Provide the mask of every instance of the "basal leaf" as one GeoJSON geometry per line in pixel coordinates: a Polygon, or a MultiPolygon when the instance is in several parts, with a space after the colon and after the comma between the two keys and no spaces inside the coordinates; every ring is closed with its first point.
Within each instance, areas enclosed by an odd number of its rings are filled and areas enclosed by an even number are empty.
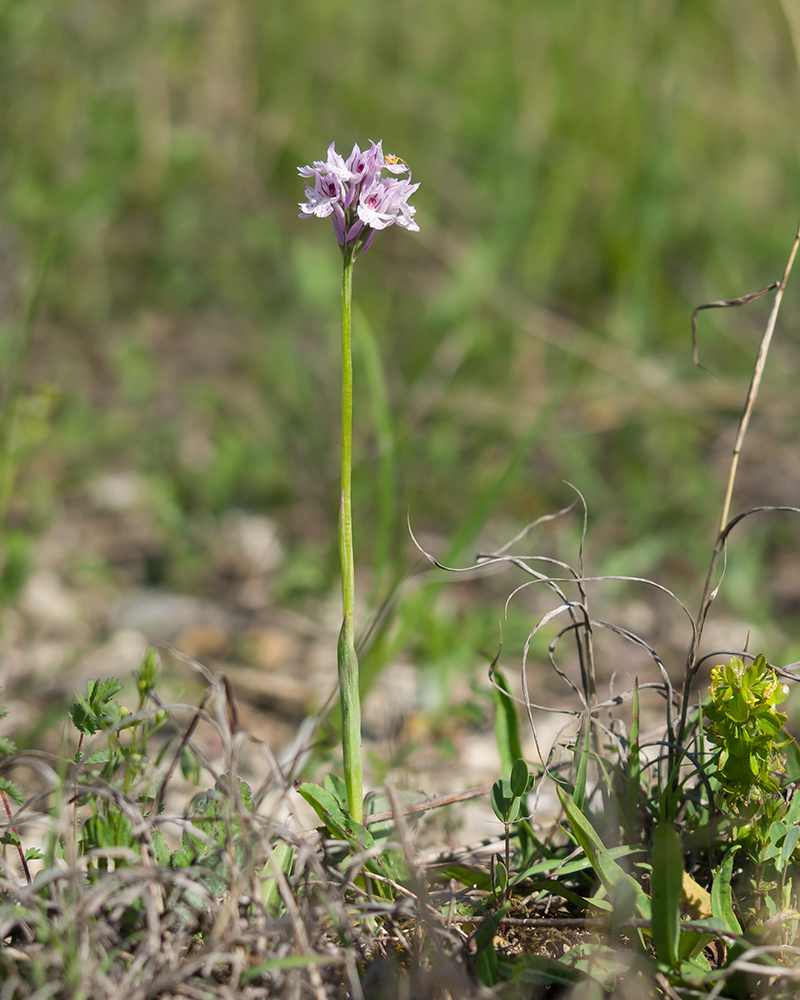
{"type": "Polygon", "coordinates": [[[660,961],[671,968],[677,968],[679,961],[680,910],[682,886],[683,858],[680,838],[671,821],[659,823],[654,832],[651,855],[652,869],[651,878],[652,898],[652,934],[657,956],[660,961]]]}

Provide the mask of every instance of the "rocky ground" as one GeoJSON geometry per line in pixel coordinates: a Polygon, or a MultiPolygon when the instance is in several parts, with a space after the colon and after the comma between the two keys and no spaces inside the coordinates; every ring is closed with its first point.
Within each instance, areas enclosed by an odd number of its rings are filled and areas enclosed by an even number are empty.
{"type": "MultiPolygon", "coordinates": [[[[16,601],[3,609],[0,645],[0,681],[8,714],[1,727],[22,745],[54,750],[76,739],[65,720],[65,707],[90,680],[114,677],[129,681],[149,646],[158,647],[164,665],[159,694],[165,702],[197,704],[205,687],[201,666],[227,677],[237,698],[240,728],[256,739],[242,746],[241,773],[256,786],[267,777],[272,754],[288,775],[297,774],[327,731],[317,725],[320,711],[335,700],[338,599],[314,600],[299,610],[274,601],[273,585],[287,557],[275,523],[266,516],[234,510],[209,526],[205,597],[146,584],[149,563],[160,558],[163,541],[147,501],[147,481],[129,473],[105,473],[91,480],[83,494],[64,505],[34,548],[26,580],[16,601]]],[[[447,712],[432,719],[426,700],[426,666],[398,657],[385,668],[364,703],[364,729],[368,783],[391,782],[432,795],[448,794],[495,781],[501,769],[493,731],[486,663],[479,650],[454,677],[447,712]],[[474,704],[477,689],[483,689],[483,714],[459,709],[474,704]]],[[[688,634],[680,610],[645,590],[617,607],[601,608],[597,616],[614,620],[647,637],[670,665],[677,683],[688,634]]],[[[485,795],[424,820],[423,843],[443,849],[498,836],[499,828],[485,795]]],[[[614,636],[598,636],[598,670],[604,691],[617,695],[630,689],[634,679],[657,680],[646,657],[614,636]]],[[[747,623],[718,616],[709,626],[708,648],[741,648],[749,639],[751,648],[767,648],[771,637],[747,623]]],[[[544,662],[531,661],[529,683],[532,701],[555,708],[578,707],[578,702],[544,662]]],[[[566,720],[565,715],[536,712],[537,736],[546,753],[566,720]]],[[[491,582],[469,599],[496,601],[499,619],[504,599],[518,580],[491,582]]],[[[313,818],[297,795],[264,806],[294,813],[297,826],[312,825],[313,818]]],[[[532,624],[554,604],[542,590],[524,593],[532,624]]],[[[196,739],[209,760],[218,760],[222,749],[211,727],[200,727],[196,739]]],[[[645,697],[645,727],[655,731],[663,722],[663,702],[645,697]]],[[[518,684],[520,649],[504,652],[505,671],[518,684]]],[[[178,777],[172,787],[176,808],[196,789],[178,777]]],[[[542,821],[555,813],[556,799],[546,791],[539,806],[542,821]]],[[[336,743],[328,737],[328,752],[314,758],[329,767],[336,743]]],[[[525,725],[527,756],[537,759],[533,739],[525,725]]],[[[628,711],[623,704],[616,712],[624,726],[628,711]]]]}

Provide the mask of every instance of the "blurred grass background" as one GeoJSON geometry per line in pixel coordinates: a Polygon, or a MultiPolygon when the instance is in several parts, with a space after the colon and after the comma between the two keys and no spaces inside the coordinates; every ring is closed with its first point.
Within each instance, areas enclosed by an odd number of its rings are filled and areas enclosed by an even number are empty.
{"type": "MultiPolygon", "coordinates": [[[[699,593],[719,512],[730,449],[769,301],[700,317],[701,358],[718,380],[692,367],[689,318],[695,304],[750,293],[780,276],[800,214],[800,5],[797,0],[592,2],[588,0],[399,0],[394,4],[322,0],[0,0],[0,326],[3,362],[11,365],[35,275],[50,260],[26,370],[14,443],[19,466],[6,517],[4,592],[11,598],[24,579],[31,542],[99,469],[133,470],[146,477],[165,544],[141,582],[200,592],[207,584],[206,527],[234,508],[273,516],[290,551],[275,599],[291,602],[335,587],[340,259],[329,224],[297,219],[298,165],[374,138],[413,167],[421,233],[385,232],[356,268],[356,557],[377,601],[410,559],[404,516],[454,560],[469,560],[481,531],[498,544],[528,521],[570,502],[567,478],[589,502],[591,571],[649,574],[674,583],[693,606],[699,593]]],[[[800,491],[798,293],[791,283],[733,503],[796,503],[800,491]]],[[[800,596],[794,528],[777,520],[748,527],[732,561],[727,601],[755,618],[780,617],[790,635],[800,596]]],[[[429,619],[415,641],[422,658],[454,656],[454,634],[473,648],[498,617],[496,607],[468,633],[429,619]]]]}

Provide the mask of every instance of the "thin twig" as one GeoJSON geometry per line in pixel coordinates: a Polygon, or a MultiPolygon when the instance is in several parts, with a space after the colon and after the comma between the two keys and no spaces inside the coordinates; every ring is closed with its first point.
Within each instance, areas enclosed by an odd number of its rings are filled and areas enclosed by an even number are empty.
{"type": "MultiPolygon", "coordinates": [[[[727,525],[739,458],[743,442],[755,404],[784,291],[800,244],[800,226],[798,226],[793,245],[781,280],[778,284],[773,305],[759,349],[746,401],[735,442],[719,529],[695,624],[694,634],[685,669],[680,720],[677,733],[677,743],[683,745],[693,678],[697,670],[697,656],[708,611],[715,595],[714,582],[720,556],[724,550],[725,541],[732,525],[727,525]]],[[[760,292],[743,298],[742,302],[750,301],[764,292],[760,292]]]]}
{"type": "Polygon", "coordinates": [[[745,305],[759,298],[778,287],[780,282],[776,281],[757,291],[732,300],[718,300],[702,304],[696,307],[692,314],[692,335],[693,361],[696,366],[713,375],[705,366],[701,365],[699,359],[697,333],[697,315],[701,310],[711,309],[737,307],[745,305]]]}
{"type": "Polygon", "coordinates": [[[756,362],[734,448],[725,499],[718,532],[723,532],[727,523],[740,452],[757,396],[783,295],[800,243],[800,227],[798,227],[794,243],[782,278],[777,288],[772,310],[759,349],[756,362]]]}

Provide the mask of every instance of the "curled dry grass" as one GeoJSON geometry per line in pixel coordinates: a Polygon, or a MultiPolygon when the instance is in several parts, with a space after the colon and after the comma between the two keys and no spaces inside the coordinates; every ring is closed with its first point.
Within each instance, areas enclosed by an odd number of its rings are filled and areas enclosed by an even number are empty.
{"type": "MultiPolygon", "coordinates": [[[[209,827],[190,803],[181,814],[163,809],[167,785],[187,747],[204,759],[192,737],[198,723],[211,724],[222,742],[227,773],[236,773],[240,747],[251,738],[239,731],[234,700],[224,679],[208,676],[209,690],[186,724],[178,721],[188,706],[169,713],[162,729],[170,732],[158,766],[149,761],[127,793],[98,775],[98,764],[84,763],[102,742],[95,736],[78,763],[31,750],[13,755],[0,764],[0,773],[6,777],[32,771],[40,787],[17,811],[12,822],[26,848],[39,835],[46,857],[30,883],[25,882],[15,851],[6,846],[0,870],[0,997],[144,999],[158,997],[370,997],[374,996],[477,997],[484,993],[471,970],[465,933],[429,904],[422,877],[394,887],[393,899],[382,899],[373,891],[374,877],[364,878],[365,854],[342,863],[344,845],[311,830],[297,836],[272,817],[288,791],[277,767],[255,796],[256,811],[249,812],[236,789],[227,796],[219,828],[226,827],[222,845],[208,837],[209,827]],[[80,853],[77,791],[81,800],[108,801],[128,819],[137,846],[97,848],[80,853]],[[193,866],[159,861],[159,833],[166,831],[172,844],[185,834],[209,846],[210,854],[193,866]],[[279,860],[287,845],[295,855],[291,868],[279,860]]],[[[407,833],[403,827],[405,854],[414,861],[407,833]]],[[[212,778],[219,776],[211,761],[207,763],[212,778]]]]}

